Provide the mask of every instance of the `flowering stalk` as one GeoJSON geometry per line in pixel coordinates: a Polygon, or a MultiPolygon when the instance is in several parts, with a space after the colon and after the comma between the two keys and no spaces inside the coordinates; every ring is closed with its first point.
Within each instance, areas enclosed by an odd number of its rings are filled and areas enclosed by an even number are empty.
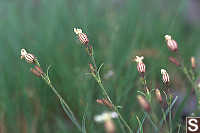
{"type": "MultiPolygon", "coordinates": [[[[93,64],[89,64],[90,68],[91,74],[98,84],[102,90],[103,92],[104,97],[106,98],[111,105],[113,110],[114,111],[118,114],[120,121],[121,119],[120,123],[122,124],[122,122],[127,129],[128,129],[129,133],[132,133],[132,131],[130,127],[123,117],[122,116],[119,111],[117,106],[114,105],[106,90],[103,85],[102,82],[100,75],[100,70],[103,65],[103,64],[97,69],[96,61],[95,61],[93,48],[92,46],[88,46],[88,43],[89,41],[86,35],[87,34],[83,34],[86,36],[83,38],[87,38],[86,45],[84,45],[86,49],[88,55],[92,63],[93,64]]],[[[79,38],[78,38],[82,44],[84,44],[82,40],[79,35],[81,35],[79,34],[83,32],[81,31],[83,30],[79,29],[74,28],[74,32],[78,35],[79,38]],[[77,32],[77,30],[79,31],[81,32],[77,32]]]]}
{"type": "Polygon", "coordinates": [[[130,127],[123,117],[122,116],[119,111],[117,106],[114,105],[107,92],[102,83],[99,73],[102,66],[103,65],[101,65],[98,70],[98,72],[96,69],[97,73],[97,74],[92,73],[92,75],[97,82],[101,89],[102,89],[104,97],[109,101],[111,105],[109,105],[113,107],[112,108],[118,115],[120,119],[127,129],[128,129],[129,133],[132,133],[132,131],[130,127]]]}
{"type": "Polygon", "coordinates": [[[80,125],[76,119],[74,115],[69,106],[62,97],[57,91],[55,87],[53,86],[49,77],[48,74],[48,71],[50,67],[48,67],[47,72],[47,73],[44,73],[42,69],[40,68],[40,64],[38,60],[36,60],[35,56],[34,56],[31,54],[27,53],[25,49],[22,49],[21,52],[21,59],[25,58],[24,59],[28,62],[26,63],[30,63],[35,64],[34,68],[31,68],[31,72],[38,77],[41,77],[52,90],[58,98],[64,111],[72,121],[79,130],[81,132],[83,132],[80,125]]]}

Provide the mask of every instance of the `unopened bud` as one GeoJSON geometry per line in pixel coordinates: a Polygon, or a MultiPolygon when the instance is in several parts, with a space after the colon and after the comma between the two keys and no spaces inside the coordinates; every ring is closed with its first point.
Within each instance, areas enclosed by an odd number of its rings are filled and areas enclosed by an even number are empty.
{"type": "Polygon", "coordinates": [[[170,50],[174,52],[178,50],[178,45],[176,41],[172,39],[173,38],[169,35],[165,35],[165,39],[168,47],[170,50]]]}
{"type": "Polygon", "coordinates": [[[149,103],[148,102],[143,96],[139,95],[138,94],[137,98],[140,105],[146,112],[150,112],[151,109],[149,103]]]}
{"type": "Polygon", "coordinates": [[[174,64],[178,67],[180,66],[180,64],[178,60],[175,59],[177,58],[175,58],[171,56],[168,58],[170,62],[174,64]]]}
{"type": "Polygon", "coordinates": [[[37,69],[31,68],[30,70],[35,76],[40,77],[41,75],[41,73],[36,70],[37,69]]]}
{"type": "Polygon", "coordinates": [[[86,34],[81,32],[83,31],[80,29],[78,29],[74,28],[74,32],[78,35],[78,38],[82,44],[86,45],[90,42],[89,41],[86,34]]]}
{"type": "Polygon", "coordinates": [[[106,121],[105,121],[104,125],[106,132],[107,133],[115,133],[115,127],[114,122],[110,119],[106,121]]]}
{"type": "Polygon", "coordinates": [[[96,102],[100,104],[102,104],[112,109],[113,107],[113,105],[106,99],[97,99],[96,102]]]}
{"type": "Polygon", "coordinates": [[[165,69],[161,69],[162,79],[165,84],[169,83],[170,81],[169,76],[166,70],[165,69]]]}
{"type": "Polygon", "coordinates": [[[162,102],[162,97],[159,89],[156,89],[155,91],[157,102],[158,100],[161,104],[162,102]]]}
{"type": "Polygon", "coordinates": [[[34,66],[37,71],[41,74],[44,74],[43,70],[41,70],[43,69],[38,66],[36,65],[34,66]]]}
{"type": "Polygon", "coordinates": [[[92,64],[89,64],[90,70],[92,74],[95,74],[95,70],[92,64]]]}
{"type": "Polygon", "coordinates": [[[194,57],[191,57],[191,65],[194,70],[196,67],[196,61],[194,57]]]}

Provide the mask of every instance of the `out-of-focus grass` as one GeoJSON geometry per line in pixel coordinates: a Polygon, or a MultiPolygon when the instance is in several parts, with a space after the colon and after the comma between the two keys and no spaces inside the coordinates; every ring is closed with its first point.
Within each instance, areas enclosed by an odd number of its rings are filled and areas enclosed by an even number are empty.
{"type": "Polygon", "coordinates": [[[25,48],[36,55],[40,61],[44,69],[51,65],[50,76],[56,87],[71,107],[80,122],[87,105],[87,120],[86,125],[88,132],[103,132],[102,125],[97,125],[93,120],[93,116],[107,109],[95,103],[97,98],[102,98],[99,88],[93,79],[84,73],[88,73],[88,59],[83,48],[81,48],[72,29],[75,27],[82,28],[87,34],[90,42],[94,47],[97,64],[104,63],[102,76],[111,70],[115,73],[110,79],[104,80],[105,85],[115,104],[123,106],[122,113],[130,124],[133,129],[137,128],[136,112],[139,112],[138,105],[135,98],[136,92],[139,88],[138,83],[139,76],[136,70],[135,64],[131,63],[131,57],[137,55],[144,55],[147,68],[147,78],[152,80],[152,87],[155,87],[156,80],[160,80],[160,67],[169,69],[175,67],[168,64],[167,57],[172,54],[168,50],[163,39],[165,34],[172,34],[179,44],[180,50],[184,55],[184,59],[189,62],[189,56],[195,55],[199,41],[199,27],[194,27],[187,24],[184,18],[187,11],[187,2],[177,0],[165,1],[155,0],[151,1],[141,0],[125,0],[102,1],[98,0],[86,0],[82,1],[78,0],[30,0],[6,1],[0,0],[0,62],[0,69],[1,73],[0,80],[0,86],[1,90],[0,97],[0,106],[1,126],[5,127],[5,132],[26,133],[40,133],[47,132],[51,133],[64,132],[78,132],[69,120],[62,110],[55,96],[43,82],[32,75],[29,71],[30,65],[20,60],[20,49],[25,48]]]}

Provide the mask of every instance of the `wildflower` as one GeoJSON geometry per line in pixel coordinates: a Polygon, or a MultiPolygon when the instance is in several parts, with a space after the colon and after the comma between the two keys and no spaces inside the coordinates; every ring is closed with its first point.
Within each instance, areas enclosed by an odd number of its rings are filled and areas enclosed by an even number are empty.
{"type": "Polygon", "coordinates": [[[174,64],[178,67],[180,66],[180,64],[178,60],[175,59],[177,58],[175,58],[171,56],[168,58],[170,62],[174,64]]]}
{"type": "Polygon", "coordinates": [[[21,49],[21,59],[25,58],[25,60],[29,63],[35,63],[35,56],[33,54],[27,53],[25,49],[21,49]]]}
{"type": "Polygon", "coordinates": [[[135,60],[137,63],[137,68],[138,72],[143,73],[141,74],[145,73],[145,65],[142,60],[145,58],[142,56],[141,57],[137,56],[136,56],[135,60]]]}
{"type": "Polygon", "coordinates": [[[140,105],[146,112],[150,112],[151,109],[149,103],[148,102],[143,96],[139,95],[138,94],[137,98],[140,105]]]}
{"type": "Polygon", "coordinates": [[[160,103],[162,103],[162,97],[159,89],[157,89],[155,90],[156,98],[160,103]]]}
{"type": "Polygon", "coordinates": [[[169,76],[166,70],[165,69],[161,69],[162,79],[165,84],[169,83],[170,79],[169,80],[169,76]]]}
{"type": "Polygon", "coordinates": [[[115,112],[105,112],[100,115],[95,116],[94,119],[96,122],[104,122],[108,120],[113,118],[117,118],[118,116],[119,115],[115,112]]]}
{"type": "Polygon", "coordinates": [[[115,126],[112,120],[112,118],[117,118],[118,116],[119,115],[115,112],[106,112],[100,115],[95,116],[94,120],[97,122],[104,122],[104,126],[107,133],[114,133],[115,131],[115,126]]]}
{"type": "Polygon", "coordinates": [[[191,57],[190,61],[191,59],[191,63],[192,67],[194,70],[196,67],[196,61],[194,57],[191,57]]]}
{"type": "Polygon", "coordinates": [[[168,48],[172,51],[174,52],[178,50],[178,45],[176,41],[172,39],[170,35],[165,35],[165,39],[167,43],[168,48]]]}
{"type": "Polygon", "coordinates": [[[102,104],[112,109],[113,105],[106,99],[97,99],[96,101],[97,103],[102,104]]]}
{"type": "Polygon", "coordinates": [[[83,34],[81,29],[74,28],[74,32],[78,35],[78,38],[82,44],[86,45],[90,42],[89,41],[86,34],[84,32],[83,34]]]}

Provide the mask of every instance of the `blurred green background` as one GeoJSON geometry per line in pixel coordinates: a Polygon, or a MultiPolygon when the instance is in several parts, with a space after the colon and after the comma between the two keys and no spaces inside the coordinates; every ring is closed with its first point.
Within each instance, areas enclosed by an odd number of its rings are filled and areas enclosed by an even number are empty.
{"type": "Polygon", "coordinates": [[[88,65],[88,58],[78,39],[73,31],[74,27],[81,28],[88,36],[91,45],[93,45],[98,65],[105,63],[101,73],[105,85],[115,104],[123,106],[121,113],[136,132],[138,125],[135,115],[141,115],[142,109],[138,107],[136,99],[137,90],[142,88],[139,82],[139,75],[136,68],[136,63],[131,62],[132,57],[138,55],[143,55],[147,70],[147,77],[150,87],[155,88],[158,84],[162,84],[160,77],[160,68],[168,69],[172,75],[176,75],[177,71],[174,65],[169,64],[168,60],[168,56],[173,54],[168,50],[164,40],[164,35],[168,34],[172,35],[179,45],[180,52],[183,56],[186,63],[190,64],[189,60],[191,56],[197,56],[199,41],[200,43],[200,28],[198,16],[194,20],[191,14],[191,10],[190,1],[184,0],[153,0],[149,1],[143,0],[0,0],[0,70],[1,74],[0,79],[0,128],[2,133],[76,133],[78,131],[65,114],[62,109],[57,98],[48,86],[40,79],[31,74],[29,70],[32,65],[25,63],[25,61],[20,59],[20,51],[23,47],[29,52],[37,56],[44,70],[51,64],[50,75],[52,82],[70,106],[80,123],[85,110],[87,116],[86,125],[87,131],[91,133],[99,133],[104,132],[103,124],[98,124],[93,121],[94,116],[108,109],[96,103],[96,99],[102,98],[101,91],[96,82],[91,77],[86,74],[89,70],[88,65]]]}

